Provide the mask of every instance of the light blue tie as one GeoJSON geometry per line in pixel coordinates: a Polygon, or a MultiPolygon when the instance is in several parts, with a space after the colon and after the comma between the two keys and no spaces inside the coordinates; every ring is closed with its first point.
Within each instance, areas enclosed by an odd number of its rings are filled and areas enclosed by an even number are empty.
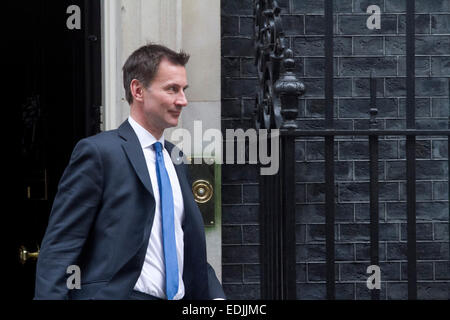
{"type": "Polygon", "coordinates": [[[156,152],[156,170],[159,188],[161,203],[162,229],[166,280],[166,293],[168,300],[173,300],[178,290],[178,280],[179,282],[177,256],[174,221],[174,201],[169,177],[165,167],[162,149],[162,144],[159,142],[154,143],[154,148],[156,152]]]}

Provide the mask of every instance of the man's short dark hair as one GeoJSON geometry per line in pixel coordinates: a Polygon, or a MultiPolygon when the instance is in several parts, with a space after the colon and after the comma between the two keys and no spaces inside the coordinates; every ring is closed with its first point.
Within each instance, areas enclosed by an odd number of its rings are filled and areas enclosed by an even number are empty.
{"type": "Polygon", "coordinates": [[[135,79],[141,82],[146,87],[148,87],[157,74],[158,68],[163,58],[164,58],[176,65],[185,66],[190,58],[188,54],[182,51],[178,53],[162,45],[150,43],[138,49],[130,55],[123,67],[123,82],[128,103],[131,105],[133,101],[133,96],[130,87],[131,82],[135,79]]]}

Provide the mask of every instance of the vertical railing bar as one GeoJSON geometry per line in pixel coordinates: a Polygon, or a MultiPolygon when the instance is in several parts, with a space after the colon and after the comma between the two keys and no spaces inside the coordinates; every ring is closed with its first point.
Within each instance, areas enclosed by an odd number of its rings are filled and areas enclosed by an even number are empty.
{"type": "MultiPolygon", "coordinates": [[[[379,137],[376,135],[369,136],[370,170],[370,246],[371,265],[379,266],[379,202],[378,165],[379,143],[379,137]]],[[[376,78],[370,77],[370,92],[371,96],[370,109],[370,130],[378,130],[377,125],[376,116],[378,112],[376,105],[376,78]]],[[[371,295],[372,300],[380,300],[380,290],[372,288],[371,295]]]]}
{"type": "MultiPolygon", "coordinates": [[[[325,139],[325,188],[326,234],[326,290],[327,299],[331,300],[335,299],[335,233],[334,227],[335,221],[335,198],[334,175],[334,136],[327,136],[325,139]]],[[[334,70],[333,33],[333,16],[334,0],[324,0],[325,12],[325,80],[325,125],[326,129],[334,129],[333,121],[334,111],[334,90],[333,86],[334,70]]]]}
{"type": "Polygon", "coordinates": [[[295,135],[288,135],[283,137],[284,152],[282,153],[283,157],[283,190],[282,190],[284,210],[283,221],[283,242],[282,247],[283,253],[283,266],[284,282],[283,299],[293,300],[296,299],[296,292],[295,239],[295,135]]]}
{"type": "MultiPolygon", "coordinates": [[[[275,271],[275,263],[274,258],[275,260],[274,239],[276,230],[274,224],[274,207],[276,203],[276,199],[273,201],[269,201],[269,228],[270,232],[269,251],[270,277],[269,276],[270,292],[270,299],[275,299],[274,287],[275,289],[277,284],[274,277],[275,271]]],[[[272,198],[274,197],[276,198],[276,193],[274,193],[275,183],[276,176],[271,176],[270,180],[271,180],[269,192],[272,194],[272,198]]]]}
{"type": "MultiPolygon", "coordinates": [[[[282,177],[281,173],[284,168],[280,168],[280,171],[275,177],[275,182],[273,191],[276,196],[276,203],[274,207],[273,216],[275,235],[274,247],[275,255],[275,268],[274,273],[276,277],[276,285],[275,290],[276,294],[274,298],[276,300],[282,299],[281,295],[283,282],[282,281],[282,272],[280,267],[281,263],[281,250],[280,239],[282,235],[280,228],[280,222],[282,214],[281,191],[281,181],[282,177]]],[[[281,155],[283,152],[283,147],[285,146],[281,145],[281,155]]],[[[281,167],[283,164],[281,161],[281,167]]]]}
{"type": "MultiPolygon", "coordinates": [[[[448,148],[448,204],[449,208],[448,213],[448,227],[449,233],[448,231],[449,251],[448,261],[450,265],[450,135],[447,136],[448,140],[447,146],[448,148]]],[[[448,78],[448,129],[450,129],[450,78],[448,78]]]]}
{"type": "MultiPolygon", "coordinates": [[[[415,155],[416,157],[416,136],[406,136],[406,154],[407,176],[407,246],[408,274],[408,299],[413,300],[417,300],[417,264],[416,241],[416,164],[415,155]]],[[[415,129],[415,0],[410,1],[406,1],[406,61],[407,67],[406,90],[406,101],[407,105],[406,112],[406,123],[407,129],[415,129]]]]}

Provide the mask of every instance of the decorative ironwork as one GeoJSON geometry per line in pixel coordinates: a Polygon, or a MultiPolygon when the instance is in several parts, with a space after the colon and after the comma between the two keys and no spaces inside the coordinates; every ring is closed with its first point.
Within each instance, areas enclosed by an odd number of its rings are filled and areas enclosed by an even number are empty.
{"type": "MultiPolygon", "coordinates": [[[[261,273],[261,299],[296,299],[296,294],[302,290],[296,287],[295,214],[295,139],[302,137],[324,137],[325,178],[326,290],[327,299],[336,299],[335,252],[335,169],[334,146],[336,136],[360,136],[369,138],[370,204],[370,265],[379,265],[379,172],[378,168],[379,156],[379,137],[392,136],[406,137],[407,187],[406,193],[407,213],[407,253],[408,299],[417,299],[416,200],[416,136],[443,136],[448,138],[450,162],[450,116],[449,120],[449,130],[425,130],[415,128],[415,37],[414,18],[415,14],[414,1],[407,1],[406,20],[406,90],[407,96],[406,129],[391,130],[380,128],[377,121],[376,79],[370,76],[370,92],[369,121],[367,129],[342,130],[336,128],[334,120],[334,52],[333,48],[334,0],[323,0],[325,15],[324,51],[325,55],[325,128],[314,130],[297,130],[295,121],[298,99],[305,91],[304,85],[295,78],[292,51],[286,47],[286,40],[281,26],[280,9],[275,1],[255,0],[255,41],[256,59],[260,88],[256,98],[255,119],[255,128],[280,129],[280,152],[279,173],[272,176],[261,176],[259,181],[260,197],[261,273]]],[[[374,300],[380,299],[380,290],[372,290],[371,295],[374,300]]]]}
{"type": "Polygon", "coordinates": [[[254,36],[256,57],[255,62],[257,69],[259,81],[259,90],[256,95],[255,108],[255,127],[268,129],[273,128],[297,128],[295,121],[298,111],[298,98],[305,92],[305,87],[303,83],[298,80],[294,72],[295,64],[292,50],[286,47],[287,40],[284,35],[280,13],[281,9],[278,5],[277,1],[271,0],[254,0],[255,30],[254,36]]]}

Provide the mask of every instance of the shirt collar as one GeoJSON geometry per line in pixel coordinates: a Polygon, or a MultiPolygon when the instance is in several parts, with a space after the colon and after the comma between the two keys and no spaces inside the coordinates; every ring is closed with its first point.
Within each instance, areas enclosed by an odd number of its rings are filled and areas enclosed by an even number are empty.
{"type": "Polygon", "coordinates": [[[163,149],[164,147],[164,133],[158,141],[149,131],[148,131],[137,122],[130,116],[129,116],[128,120],[130,124],[135,132],[137,136],[141,146],[143,149],[148,147],[152,145],[156,142],[159,141],[162,145],[163,149]]]}

